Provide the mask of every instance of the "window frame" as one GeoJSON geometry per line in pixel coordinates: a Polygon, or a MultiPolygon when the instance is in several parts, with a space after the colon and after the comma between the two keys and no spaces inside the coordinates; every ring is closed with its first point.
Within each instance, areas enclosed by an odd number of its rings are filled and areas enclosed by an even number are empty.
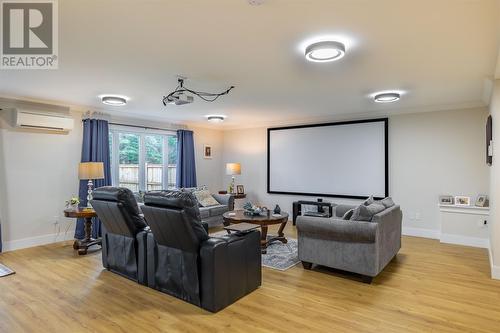
{"type": "Polygon", "coordinates": [[[169,188],[168,179],[168,164],[169,150],[168,141],[169,137],[177,137],[176,131],[170,130],[161,130],[145,128],[139,128],[121,125],[113,125],[109,124],[109,131],[112,141],[110,154],[111,164],[111,176],[113,186],[119,186],[120,183],[119,178],[119,134],[130,134],[139,136],[139,155],[138,162],[139,169],[138,186],[140,191],[147,191],[146,158],[146,153],[145,136],[156,135],[162,136],[162,186],[165,190],[169,188]]]}

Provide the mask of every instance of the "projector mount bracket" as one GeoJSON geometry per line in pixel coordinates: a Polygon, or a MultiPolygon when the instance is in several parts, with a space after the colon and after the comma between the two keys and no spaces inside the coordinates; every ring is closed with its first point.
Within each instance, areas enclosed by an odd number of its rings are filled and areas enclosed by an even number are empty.
{"type": "Polygon", "coordinates": [[[211,93],[193,90],[185,87],[184,82],[187,78],[179,76],[178,79],[178,85],[174,91],[163,97],[163,102],[164,106],[175,101],[179,97],[177,96],[183,95],[187,93],[197,96],[203,100],[209,102],[213,102],[221,96],[229,94],[230,91],[236,87],[232,86],[226,90],[220,93],[211,93]]]}

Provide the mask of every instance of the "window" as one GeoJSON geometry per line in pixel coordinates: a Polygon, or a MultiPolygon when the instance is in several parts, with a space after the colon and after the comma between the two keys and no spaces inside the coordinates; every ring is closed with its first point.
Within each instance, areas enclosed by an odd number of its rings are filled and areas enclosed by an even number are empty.
{"type": "Polygon", "coordinates": [[[113,185],[128,188],[134,192],[168,189],[175,187],[177,155],[177,138],[173,132],[154,130],[145,130],[130,128],[123,126],[110,126],[110,144],[111,164],[113,185]]]}

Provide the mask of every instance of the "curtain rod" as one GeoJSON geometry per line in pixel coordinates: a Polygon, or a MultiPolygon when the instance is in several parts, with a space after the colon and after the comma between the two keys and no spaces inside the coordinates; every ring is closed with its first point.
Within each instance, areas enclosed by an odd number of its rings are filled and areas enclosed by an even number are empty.
{"type": "Polygon", "coordinates": [[[171,129],[160,128],[154,127],[142,126],[136,125],[132,125],[119,123],[109,122],[110,125],[114,125],[121,126],[131,127],[145,129],[157,130],[168,131],[175,131],[177,130],[171,129]]]}

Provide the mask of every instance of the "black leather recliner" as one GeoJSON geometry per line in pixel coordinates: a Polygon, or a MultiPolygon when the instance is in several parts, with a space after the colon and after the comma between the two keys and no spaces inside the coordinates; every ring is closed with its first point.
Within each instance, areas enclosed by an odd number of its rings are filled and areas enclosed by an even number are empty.
{"type": "Polygon", "coordinates": [[[133,194],[129,189],[106,186],[94,190],[93,195],[92,205],[103,225],[102,246],[102,261],[105,268],[111,271],[126,277],[146,286],[147,284],[146,253],[147,249],[147,225],[139,209],[135,198],[133,194]]]}
{"type": "Polygon", "coordinates": [[[142,210],[151,229],[147,242],[148,250],[148,286],[179,298],[213,312],[219,311],[257,288],[261,285],[261,263],[260,232],[255,230],[242,235],[235,234],[210,238],[201,224],[198,202],[192,193],[177,191],[165,191],[145,194],[145,205],[142,210]]]}

